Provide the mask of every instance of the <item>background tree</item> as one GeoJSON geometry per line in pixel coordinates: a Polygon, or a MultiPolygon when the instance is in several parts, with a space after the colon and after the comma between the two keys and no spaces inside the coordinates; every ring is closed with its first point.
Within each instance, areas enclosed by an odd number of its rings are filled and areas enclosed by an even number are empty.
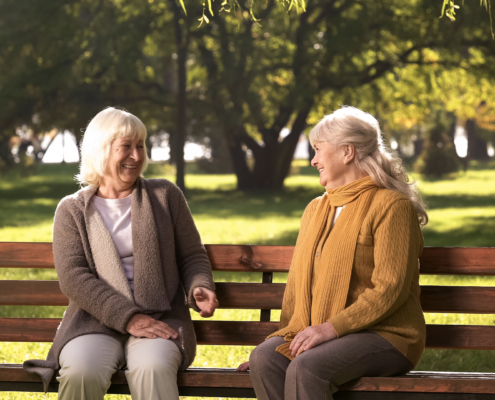
{"type": "Polygon", "coordinates": [[[152,2],[79,0],[71,3],[32,4],[26,1],[4,0],[0,5],[0,103],[0,131],[14,133],[16,127],[24,125],[38,132],[55,127],[71,129],[79,136],[89,119],[105,106],[118,104],[139,115],[152,132],[170,131],[176,159],[182,160],[182,143],[186,136],[208,139],[216,149],[219,135],[223,136],[241,189],[272,188],[281,187],[288,173],[295,148],[302,132],[320,118],[342,104],[351,104],[372,112],[394,131],[426,121],[431,104],[441,102],[448,111],[456,113],[485,104],[490,111],[493,101],[488,90],[493,74],[493,46],[478,8],[464,8],[456,23],[438,19],[436,9],[428,2],[388,0],[370,4],[353,1],[312,1],[303,14],[289,13],[274,0],[257,4],[256,14],[261,22],[253,21],[251,9],[241,5],[230,13],[220,13],[221,4],[213,4],[214,17],[200,27],[193,17],[198,15],[195,2],[185,4],[190,16],[175,12],[180,9],[170,0],[156,0],[152,2]]]}
{"type": "MultiPolygon", "coordinates": [[[[454,25],[435,16],[436,9],[428,2],[413,2],[385,1],[371,4],[352,1],[315,1],[309,3],[304,14],[288,15],[269,2],[259,11],[261,25],[253,23],[246,11],[237,15],[242,18],[241,24],[234,16],[212,19],[207,27],[208,34],[202,34],[198,41],[201,60],[208,72],[207,91],[212,109],[216,114],[228,143],[240,189],[281,187],[290,169],[290,163],[301,132],[307,127],[308,118],[315,109],[319,118],[335,109],[339,104],[363,105],[362,97],[371,100],[385,110],[392,102],[383,99],[387,82],[409,66],[416,66],[410,84],[420,77],[429,79],[431,85],[418,101],[426,106],[416,108],[424,110],[433,93],[431,67],[433,63],[445,70],[459,66],[464,60],[462,53],[466,48],[481,51],[487,61],[492,59],[494,46],[479,18],[480,9],[468,9],[454,25]],[[279,136],[284,127],[291,131],[284,139],[279,136]],[[247,157],[252,154],[255,166],[251,167],[247,157]]],[[[403,91],[398,96],[408,96],[403,91]]],[[[407,107],[400,107],[408,113],[407,107]]]]}

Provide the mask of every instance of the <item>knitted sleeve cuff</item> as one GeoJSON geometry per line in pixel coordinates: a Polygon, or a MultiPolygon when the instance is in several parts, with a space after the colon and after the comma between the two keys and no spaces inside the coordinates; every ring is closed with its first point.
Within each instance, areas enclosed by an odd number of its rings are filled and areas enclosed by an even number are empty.
{"type": "Polygon", "coordinates": [[[351,329],[345,318],[344,318],[342,314],[338,314],[337,316],[331,318],[329,321],[332,325],[337,335],[337,337],[341,337],[350,333],[351,329]]]}

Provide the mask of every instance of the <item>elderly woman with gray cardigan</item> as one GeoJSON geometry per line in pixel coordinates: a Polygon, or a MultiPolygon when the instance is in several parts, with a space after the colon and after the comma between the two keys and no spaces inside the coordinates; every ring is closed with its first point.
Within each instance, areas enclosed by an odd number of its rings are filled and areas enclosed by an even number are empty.
{"type": "Polygon", "coordinates": [[[103,399],[115,371],[123,366],[133,399],[178,399],[177,371],[186,369],[195,358],[196,340],[188,305],[205,317],[211,316],[218,305],[214,290],[210,263],[183,194],[175,185],[165,180],[145,180],[140,175],[147,165],[145,143],[146,129],[138,118],[123,110],[108,108],[98,114],[88,125],[82,145],[82,157],[79,181],[87,186],[62,200],[56,210],[53,229],[53,253],[61,289],[69,299],[69,304],[46,361],[31,360],[24,362],[24,369],[41,375],[46,389],[54,373],[60,368],[59,399],[103,399]]]}

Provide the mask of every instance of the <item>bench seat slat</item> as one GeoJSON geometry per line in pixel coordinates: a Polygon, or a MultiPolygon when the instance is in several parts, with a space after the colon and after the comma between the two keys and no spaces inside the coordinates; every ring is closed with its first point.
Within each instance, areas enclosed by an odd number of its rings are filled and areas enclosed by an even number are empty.
{"type": "MultiPolygon", "coordinates": [[[[249,271],[272,272],[288,272],[293,252],[294,246],[216,245],[205,245],[215,271],[249,271]]],[[[495,247],[487,248],[463,248],[425,247],[423,253],[420,258],[421,274],[446,275],[464,275],[495,276],[495,247]]],[[[52,243],[0,242],[0,268],[53,268],[52,243]]]]}
{"type": "MultiPolygon", "coordinates": [[[[234,321],[202,321],[194,321],[194,326],[199,344],[232,345],[258,345],[271,333],[278,329],[278,322],[234,321]]],[[[449,325],[427,325],[427,340],[426,344],[427,348],[450,349],[495,350],[495,326],[449,325]]],[[[0,341],[19,342],[51,342],[61,319],[37,318],[0,318],[0,341]]]]}
{"type": "MultiPolygon", "coordinates": [[[[476,313],[495,314],[495,287],[463,287],[441,286],[422,286],[421,299],[422,308],[424,312],[455,313],[476,313]]],[[[221,282],[216,284],[220,308],[235,309],[281,309],[285,284],[241,283],[221,282]]],[[[0,305],[54,306],[68,306],[68,298],[61,292],[57,281],[0,281],[0,305]]]]}
{"type": "MultiPolygon", "coordinates": [[[[398,377],[366,377],[347,383],[341,387],[341,391],[372,392],[380,391],[385,392],[419,392],[442,393],[468,393],[495,394],[495,373],[471,373],[419,372],[412,372],[398,377]]],[[[233,369],[192,368],[178,374],[178,387],[207,387],[252,388],[252,384],[248,373],[238,372],[233,369]]],[[[0,364],[0,374],[3,382],[40,382],[38,375],[26,373],[19,364],[0,364]]],[[[123,385],[127,384],[124,371],[119,371],[112,376],[112,385],[123,385]]],[[[53,383],[57,382],[54,376],[53,383]]]]}

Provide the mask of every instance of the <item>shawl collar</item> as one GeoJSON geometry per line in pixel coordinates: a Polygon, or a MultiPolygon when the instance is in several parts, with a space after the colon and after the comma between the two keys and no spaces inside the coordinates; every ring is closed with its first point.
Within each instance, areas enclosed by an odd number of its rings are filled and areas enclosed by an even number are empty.
{"type": "Polygon", "coordinates": [[[165,287],[164,276],[160,257],[159,240],[155,218],[150,198],[142,179],[138,178],[134,187],[131,205],[132,232],[134,263],[134,297],[136,305],[149,312],[163,312],[171,309],[169,297],[167,295],[165,287]]]}
{"type": "Polygon", "coordinates": [[[171,309],[170,302],[166,292],[165,287],[158,244],[158,234],[150,198],[142,181],[139,177],[133,188],[131,206],[131,214],[133,249],[134,265],[134,297],[131,291],[116,248],[110,233],[106,227],[102,218],[94,205],[90,200],[96,192],[97,187],[90,187],[83,189],[83,193],[85,212],[85,220],[92,254],[99,277],[121,294],[130,299],[146,313],[167,311],[171,309]]]}
{"type": "Polygon", "coordinates": [[[132,301],[133,297],[132,293],[123,269],[121,263],[120,257],[115,246],[113,239],[95,205],[90,200],[96,191],[96,187],[83,188],[83,196],[85,203],[85,221],[87,229],[88,237],[96,270],[100,279],[113,288],[122,295],[132,301]]]}

